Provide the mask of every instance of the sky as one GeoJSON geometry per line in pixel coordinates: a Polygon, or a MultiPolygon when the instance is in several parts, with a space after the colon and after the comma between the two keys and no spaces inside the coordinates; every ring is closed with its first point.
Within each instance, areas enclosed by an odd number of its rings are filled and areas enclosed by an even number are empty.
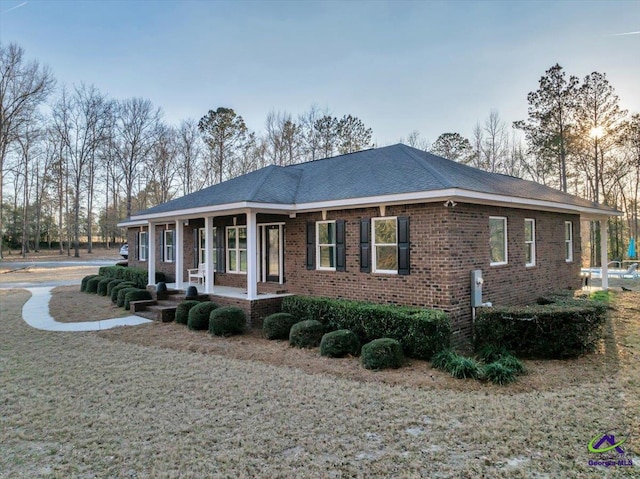
{"type": "Polygon", "coordinates": [[[594,71],[605,73],[619,96],[622,108],[640,114],[640,0],[628,1],[334,1],[74,1],[0,0],[0,43],[17,43],[25,49],[26,56],[50,67],[60,85],[92,84],[113,98],[146,97],[163,110],[166,122],[176,125],[185,118],[197,119],[220,106],[233,108],[253,131],[262,132],[269,111],[287,111],[296,116],[314,105],[328,109],[334,116],[355,115],[373,130],[373,141],[379,146],[395,143],[415,129],[431,143],[443,132],[458,132],[470,138],[474,126],[495,109],[507,124],[527,117],[527,92],[537,89],[540,76],[556,63],[580,79],[594,71]]]}

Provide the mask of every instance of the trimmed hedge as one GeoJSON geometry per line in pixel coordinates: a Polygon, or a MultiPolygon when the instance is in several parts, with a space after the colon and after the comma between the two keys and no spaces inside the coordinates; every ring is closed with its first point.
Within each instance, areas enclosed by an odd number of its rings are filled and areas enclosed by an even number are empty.
{"type": "Polygon", "coordinates": [[[187,325],[189,329],[196,330],[207,330],[209,326],[209,319],[212,311],[219,307],[216,303],[208,301],[204,302],[201,302],[191,308],[188,314],[188,318],[187,325]]]}
{"type": "Polygon", "coordinates": [[[291,328],[299,320],[289,313],[275,313],[264,318],[263,323],[263,334],[266,338],[271,340],[276,339],[288,339],[291,328]]]}
{"type": "Polygon", "coordinates": [[[289,341],[290,345],[301,348],[313,348],[319,345],[326,330],[322,323],[316,320],[306,320],[294,324],[291,328],[289,336],[289,341]]]}
{"type": "Polygon", "coordinates": [[[100,275],[88,275],[84,277],[83,277],[81,281],[81,285],[80,290],[82,292],[86,292],[86,287],[89,280],[98,276],[100,275]]]}
{"type": "Polygon", "coordinates": [[[449,346],[451,331],[450,321],[444,311],[421,309],[389,305],[381,305],[358,301],[339,300],[317,297],[291,296],[283,299],[282,311],[290,314],[299,319],[320,321],[330,330],[348,329],[354,332],[363,344],[382,337],[395,339],[401,343],[404,352],[407,356],[420,359],[430,359],[436,352],[449,346]]]}
{"type": "Polygon", "coordinates": [[[189,316],[189,311],[195,306],[200,303],[199,301],[191,300],[183,300],[176,308],[175,319],[176,323],[181,324],[187,325],[189,316]]]}
{"type": "Polygon", "coordinates": [[[333,357],[343,357],[347,355],[357,356],[360,352],[361,344],[356,334],[349,330],[342,329],[330,332],[323,335],[320,344],[320,353],[322,356],[333,357]]]}
{"type": "Polygon", "coordinates": [[[503,308],[481,308],[476,318],[474,340],[474,348],[478,351],[487,345],[502,347],[521,357],[554,359],[563,358],[571,358],[593,351],[601,338],[606,317],[607,307],[606,303],[584,299],[565,298],[551,304],[503,308]]]}
{"type": "Polygon", "coordinates": [[[218,336],[228,336],[236,334],[241,334],[244,330],[246,326],[246,315],[244,311],[238,307],[232,306],[216,308],[210,313],[209,320],[209,333],[218,336]]]}
{"type": "Polygon", "coordinates": [[[87,281],[86,285],[85,292],[94,294],[97,293],[98,285],[102,280],[107,279],[101,276],[95,276],[87,281]]]}
{"type": "Polygon", "coordinates": [[[126,294],[133,291],[137,291],[141,289],[134,286],[129,286],[131,287],[126,287],[119,290],[117,294],[117,301],[116,303],[118,307],[124,307],[125,304],[126,294]]]}
{"type": "Polygon", "coordinates": [[[144,289],[139,289],[134,291],[130,291],[125,294],[124,307],[126,310],[130,310],[130,304],[132,301],[147,300],[152,300],[152,295],[148,290],[144,289]]]}
{"type": "Polygon", "coordinates": [[[391,338],[378,338],[366,344],[362,347],[362,363],[365,368],[369,369],[378,370],[390,368],[396,369],[401,367],[404,362],[402,347],[399,341],[391,338]]]}
{"type": "Polygon", "coordinates": [[[106,296],[107,292],[107,289],[109,282],[113,280],[110,278],[105,278],[99,282],[97,286],[97,294],[100,296],[106,296]]]}
{"type": "MultiPolygon", "coordinates": [[[[149,284],[148,279],[148,272],[146,269],[138,268],[132,268],[120,266],[105,266],[99,268],[99,273],[101,276],[115,279],[120,279],[134,283],[138,288],[143,289],[149,284]]],[[[165,274],[161,272],[156,272],[155,277],[155,283],[162,281],[165,281],[165,274]]]]}
{"type": "Polygon", "coordinates": [[[113,287],[112,287],[110,296],[111,300],[114,304],[118,302],[117,301],[118,295],[120,290],[126,288],[135,287],[134,283],[124,281],[120,283],[113,287]]]}
{"type": "Polygon", "coordinates": [[[107,286],[107,296],[111,297],[111,295],[112,291],[115,286],[124,282],[124,280],[118,279],[111,279],[107,286]]]}

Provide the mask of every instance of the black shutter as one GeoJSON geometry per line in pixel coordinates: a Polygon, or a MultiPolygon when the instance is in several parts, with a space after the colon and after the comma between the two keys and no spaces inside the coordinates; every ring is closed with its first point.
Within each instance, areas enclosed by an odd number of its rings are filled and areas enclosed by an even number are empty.
{"type": "MultiPolygon", "coordinates": [[[[165,261],[164,252],[164,246],[165,228],[160,231],[159,245],[160,249],[159,255],[160,257],[160,261],[163,262],[165,261]]],[[[154,227],[154,231],[153,234],[157,234],[157,229],[156,231],[154,227]]]]}
{"type": "Polygon", "coordinates": [[[311,270],[315,269],[315,222],[307,222],[306,247],[306,269],[311,270]]]}
{"type": "Polygon", "coordinates": [[[226,271],[225,264],[226,257],[225,252],[225,227],[220,226],[216,228],[216,237],[215,241],[216,243],[216,247],[215,251],[217,256],[216,261],[216,272],[223,273],[226,271]]]}
{"type": "Polygon", "coordinates": [[[410,275],[410,252],[409,229],[409,217],[397,217],[398,251],[398,275],[410,275]]]}
{"type": "Polygon", "coordinates": [[[134,258],[137,260],[139,260],[139,244],[140,232],[136,232],[134,236],[134,258]]]}
{"type": "Polygon", "coordinates": [[[346,229],[344,220],[336,220],[336,271],[346,271],[346,229]]]}
{"type": "Polygon", "coordinates": [[[199,265],[199,258],[200,260],[199,253],[199,229],[194,227],[193,232],[193,253],[194,259],[193,264],[193,268],[197,268],[199,265]]]}
{"type": "Polygon", "coordinates": [[[369,273],[371,270],[371,238],[370,234],[371,230],[371,226],[370,219],[362,219],[360,223],[360,271],[362,272],[369,273]]]}

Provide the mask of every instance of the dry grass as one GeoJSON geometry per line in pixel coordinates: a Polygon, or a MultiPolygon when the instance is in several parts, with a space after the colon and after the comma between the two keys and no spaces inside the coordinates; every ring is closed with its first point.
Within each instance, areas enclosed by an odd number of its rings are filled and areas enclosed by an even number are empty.
{"type": "Polygon", "coordinates": [[[50,315],[58,322],[73,322],[96,321],[120,317],[129,316],[130,312],[118,307],[112,303],[109,297],[79,292],[79,286],[73,286],[64,286],[55,288],[52,292],[52,298],[49,304],[50,315]]]}
{"type": "Polygon", "coordinates": [[[0,404],[3,412],[0,418],[0,477],[198,477],[341,478],[354,477],[571,478],[638,477],[640,445],[640,331],[637,293],[622,294],[601,353],[572,362],[526,363],[533,372],[518,385],[502,388],[468,381],[451,381],[420,361],[390,374],[371,373],[356,375],[357,360],[318,359],[317,351],[292,350],[281,342],[265,342],[258,337],[216,338],[175,325],[154,324],[99,333],[54,333],[32,330],[19,319],[20,307],[29,295],[22,290],[0,291],[0,404]],[[592,468],[586,445],[594,435],[607,431],[620,434],[627,431],[635,433],[625,446],[637,465],[633,468],[592,468]],[[424,377],[423,381],[402,381],[402,377],[424,377]]]}
{"type": "Polygon", "coordinates": [[[96,274],[98,270],[98,266],[59,266],[55,268],[46,268],[35,266],[21,269],[0,271],[0,284],[5,283],[31,283],[35,284],[53,281],[73,281],[78,280],[87,275],[96,274]]]}
{"type": "Polygon", "coordinates": [[[59,250],[52,250],[44,249],[37,252],[32,251],[26,254],[26,258],[23,258],[20,250],[3,250],[3,262],[43,261],[73,261],[106,260],[114,259],[119,260],[123,260],[119,253],[120,246],[119,244],[108,249],[102,246],[94,248],[90,255],[86,248],[81,248],[79,252],[80,258],[75,258],[73,248],[68,256],[66,251],[61,255],[59,250]]]}

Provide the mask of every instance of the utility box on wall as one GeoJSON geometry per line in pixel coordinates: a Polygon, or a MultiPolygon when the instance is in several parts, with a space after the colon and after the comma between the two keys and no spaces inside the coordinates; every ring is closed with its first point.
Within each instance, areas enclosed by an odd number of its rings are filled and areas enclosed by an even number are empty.
{"type": "Polygon", "coordinates": [[[482,287],[484,281],[482,277],[482,270],[471,270],[471,307],[475,308],[483,306],[482,295],[482,287]]]}

